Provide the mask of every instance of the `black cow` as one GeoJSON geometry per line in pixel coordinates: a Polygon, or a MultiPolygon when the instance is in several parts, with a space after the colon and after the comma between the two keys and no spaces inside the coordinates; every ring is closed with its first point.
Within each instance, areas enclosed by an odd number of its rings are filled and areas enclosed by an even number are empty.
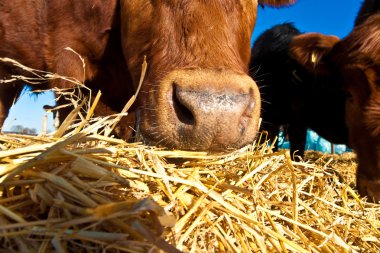
{"type": "MultiPolygon", "coordinates": [[[[271,141],[278,134],[280,126],[287,126],[292,155],[298,150],[298,155],[303,156],[306,139],[307,129],[310,128],[316,132],[321,136],[331,142],[345,144],[347,143],[347,130],[344,119],[344,94],[340,89],[331,79],[320,76],[315,76],[295,61],[290,53],[290,42],[296,37],[301,35],[301,32],[290,23],[284,23],[273,27],[267,30],[258,37],[253,46],[250,65],[250,74],[257,81],[262,97],[262,107],[263,129],[268,131],[271,141]]],[[[329,36],[333,43],[339,39],[334,36],[329,36]]]]}

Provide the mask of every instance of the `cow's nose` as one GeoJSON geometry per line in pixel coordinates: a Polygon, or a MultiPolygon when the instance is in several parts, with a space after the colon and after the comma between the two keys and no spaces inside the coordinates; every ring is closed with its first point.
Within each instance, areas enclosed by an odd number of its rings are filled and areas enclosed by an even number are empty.
{"type": "Polygon", "coordinates": [[[185,149],[218,151],[229,147],[234,148],[241,146],[249,142],[253,141],[257,131],[257,126],[260,113],[260,96],[256,85],[254,81],[246,75],[233,73],[219,75],[215,72],[200,73],[196,71],[179,71],[168,83],[162,84],[168,88],[165,89],[167,105],[159,106],[164,111],[168,118],[166,122],[162,122],[167,134],[174,137],[175,147],[185,149]]]}
{"type": "Polygon", "coordinates": [[[151,90],[142,102],[145,106],[141,111],[141,120],[140,127],[142,135],[147,143],[157,145],[186,150],[221,151],[230,148],[238,148],[253,141],[257,133],[261,107],[259,90],[255,82],[247,75],[230,71],[197,69],[195,70],[176,70],[166,75],[160,82],[156,89],[151,90]]]}
{"type": "Polygon", "coordinates": [[[249,89],[248,92],[240,93],[229,90],[223,91],[216,91],[210,90],[208,84],[196,89],[193,88],[181,87],[181,84],[173,83],[172,103],[176,117],[182,126],[182,131],[188,131],[190,136],[198,132],[202,132],[206,135],[209,134],[213,135],[214,141],[220,144],[227,144],[228,140],[238,139],[240,135],[243,135],[247,128],[248,118],[250,118],[254,108],[255,103],[254,98],[253,89],[249,89]],[[205,90],[201,87],[206,87],[205,90]]]}

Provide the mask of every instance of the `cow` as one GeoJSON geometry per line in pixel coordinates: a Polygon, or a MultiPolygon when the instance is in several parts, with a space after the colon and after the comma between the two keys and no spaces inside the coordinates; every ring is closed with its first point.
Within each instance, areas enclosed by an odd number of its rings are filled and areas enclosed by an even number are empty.
{"type": "Polygon", "coordinates": [[[317,75],[321,75],[333,78],[342,86],[346,94],[345,103],[345,118],[349,135],[349,143],[356,153],[358,161],[357,176],[357,186],[360,194],[368,196],[371,201],[380,202],[380,81],[380,6],[379,1],[365,0],[356,19],[354,28],[345,38],[332,44],[326,45],[326,35],[314,33],[305,34],[292,41],[291,50],[298,62],[317,75]]]}
{"type": "MultiPolygon", "coordinates": [[[[258,36],[252,48],[250,67],[250,75],[256,80],[260,90],[262,99],[262,128],[268,132],[269,140],[273,141],[278,134],[280,127],[287,127],[291,153],[293,158],[303,157],[306,142],[307,130],[309,128],[315,131],[322,137],[333,143],[346,144],[348,137],[347,129],[344,118],[344,101],[345,97],[340,88],[327,78],[317,77],[311,73],[295,60],[290,53],[290,42],[302,33],[291,23],[283,23],[272,27],[258,36]]],[[[331,43],[338,41],[338,37],[330,36],[331,43]]]]}
{"type": "MultiPolygon", "coordinates": [[[[141,71],[141,64],[146,55],[148,68],[134,112],[138,127],[146,144],[189,150],[222,151],[231,148],[237,148],[253,141],[257,133],[260,114],[260,96],[256,83],[247,75],[250,56],[250,39],[254,27],[258,5],[277,6],[293,4],[296,0],[193,0],[84,0],[80,1],[60,0],[45,1],[41,0],[0,0],[0,57],[13,59],[28,67],[51,72],[79,80],[94,92],[101,90],[103,94],[95,113],[104,114],[119,112],[137,89],[141,71]]],[[[14,100],[19,95],[24,83],[16,79],[13,83],[2,83],[0,87],[0,125],[2,125],[14,100]]],[[[7,81],[14,75],[29,75],[11,64],[3,62],[0,66],[0,78],[7,81]]],[[[74,85],[69,81],[53,80],[31,87],[37,89],[57,87],[68,88],[74,85]]],[[[63,120],[71,109],[65,109],[58,114],[63,120]]],[[[58,106],[68,102],[60,97],[57,102],[58,106]]]]}

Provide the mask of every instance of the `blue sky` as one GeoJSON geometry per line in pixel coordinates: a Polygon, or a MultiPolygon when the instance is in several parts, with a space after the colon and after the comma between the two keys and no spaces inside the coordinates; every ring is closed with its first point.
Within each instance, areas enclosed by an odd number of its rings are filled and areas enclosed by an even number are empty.
{"type": "MultiPolygon", "coordinates": [[[[22,96],[19,99],[16,104],[12,107],[8,116],[3,126],[3,131],[10,131],[12,126],[17,125],[21,125],[28,128],[35,128],[39,134],[41,132],[44,113],[43,106],[46,105],[55,105],[53,92],[46,92],[42,94],[36,95],[31,95],[27,92],[23,92],[22,96]]],[[[53,117],[50,112],[48,115],[48,130],[54,130],[53,121],[53,117]]]]}
{"type": "Polygon", "coordinates": [[[363,0],[298,0],[298,2],[290,7],[286,8],[277,8],[279,9],[265,7],[264,9],[260,8],[259,9],[256,25],[252,39],[254,39],[265,30],[277,24],[285,22],[293,22],[298,29],[302,32],[318,32],[326,34],[334,34],[341,38],[347,35],[352,29],[355,18],[363,0]]]}
{"type": "MultiPolygon", "coordinates": [[[[281,8],[277,9],[265,7],[264,9],[260,8],[258,14],[256,25],[252,39],[252,42],[265,30],[277,24],[285,22],[293,22],[298,29],[302,32],[320,32],[326,34],[333,34],[342,38],[348,34],[352,29],[354,20],[361,4],[362,0],[298,0],[297,4],[287,8],[281,8]]],[[[42,120],[44,113],[41,106],[48,104],[50,105],[54,104],[54,97],[52,93],[48,92],[37,96],[29,96],[26,92],[11,110],[10,114],[3,127],[5,131],[10,130],[11,126],[16,125],[22,125],[31,128],[36,128],[39,133],[42,127],[42,120]]],[[[51,114],[48,117],[49,128],[53,130],[53,120],[51,114]]]]}

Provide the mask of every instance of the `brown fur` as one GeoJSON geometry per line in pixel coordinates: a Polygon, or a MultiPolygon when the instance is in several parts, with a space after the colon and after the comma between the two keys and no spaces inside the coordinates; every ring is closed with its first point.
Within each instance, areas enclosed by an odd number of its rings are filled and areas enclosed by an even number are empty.
{"type": "MultiPolygon", "coordinates": [[[[380,13],[375,13],[360,21],[360,22],[347,37],[340,41],[336,41],[324,50],[320,51],[318,56],[318,60],[313,66],[313,71],[319,74],[328,75],[342,82],[342,86],[347,94],[346,103],[346,123],[349,130],[349,144],[356,151],[359,164],[357,171],[357,176],[358,188],[361,194],[368,196],[370,200],[380,201],[380,25],[380,13]]],[[[307,51],[297,54],[303,56],[298,58],[300,62],[311,67],[310,57],[303,57],[307,55],[311,54],[312,48],[316,45],[326,42],[330,39],[323,35],[309,34],[299,40],[295,45],[294,52],[307,51]]]]}
{"type": "Polygon", "coordinates": [[[290,1],[284,0],[259,0],[259,4],[263,6],[264,5],[273,6],[271,7],[276,7],[286,5],[294,4],[297,1],[295,0],[290,1]]]}
{"type": "Polygon", "coordinates": [[[366,194],[380,202],[380,191],[373,191],[374,188],[380,188],[377,182],[380,182],[380,81],[380,30],[379,26],[380,22],[380,13],[370,17],[360,25],[356,26],[352,32],[335,47],[336,55],[332,56],[334,61],[337,63],[345,78],[345,88],[349,96],[346,101],[346,108],[347,114],[346,119],[350,134],[350,142],[352,146],[356,151],[358,155],[359,165],[357,173],[358,175],[358,186],[361,193],[366,194]]]}
{"type": "Polygon", "coordinates": [[[320,74],[329,73],[330,69],[329,63],[323,60],[325,56],[331,51],[333,47],[339,40],[339,38],[335,36],[328,36],[317,33],[308,33],[295,36],[290,44],[290,52],[293,57],[303,66],[310,72],[314,72],[316,71],[320,74]]]}
{"type": "MultiPolygon", "coordinates": [[[[197,0],[193,1],[185,0],[84,0],[80,1],[58,0],[45,1],[41,0],[1,0],[0,5],[0,57],[10,57],[30,67],[45,70],[78,79],[94,91],[102,90],[103,94],[96,113],[102,115],[120,111],[136,88],[140,74],[143,57],[147,57],[149,67],[142,88],[139,100],[131,119],[137,118],[139,127],[146,143],[159,144],[175,148],[215,151],[238,147],[252,141],[256,134],[260,108],[260,97],[255,82],[247,76],[247,68],[250,55],[250,38],[255,23],[258,1],[254,0],[197,0]],[[76,53],[64,49],[69,47],[83,57],[87,68],[83,71],[82,62],[76,53]],[[220,105],[231,103],[230,107],[220,105]]],[[[18,97],[23,84],[18,81],[12,84],[0,87],[0,124],[1,126],[15,97],[18,97]]],[[[70,87],[70,82],[54,81],[33,88],[70,87]]],[[[2,64],[0,68],[0,77],[5,78],[16,71],[13,67],[2,64]]],[[[264,0],[259,3],[277,6],[294,2],[290,0],[264,0]]],[[[122,137],[128,138],[130,131],[126,130],[129,123],[119,126],[122,137]]],[[[60,99],[58,105],[67,103],[64,99],[60,99]]],[[[66,109],[61,115],[66,116],[70,109],[66,109]]]]}

